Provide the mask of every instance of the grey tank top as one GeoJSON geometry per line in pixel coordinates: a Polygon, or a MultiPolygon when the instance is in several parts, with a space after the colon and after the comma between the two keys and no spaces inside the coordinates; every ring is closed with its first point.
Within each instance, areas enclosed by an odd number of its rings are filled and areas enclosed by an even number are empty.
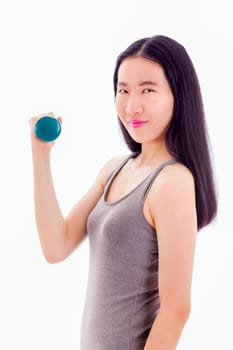
{"type": "Polygon", "coordinates": [[[143,350],[146,340],[159,309],[158,272],[158,247],[156,231],[146,220],[143,213],[143,203],[154,179],[165,166],[177,162],[173,159],[165,162],[151,172],[136,188],[116,202],[106,202],[106,196],[113,180],[122,168],[134,155],[130,155],[116,168],[107,180],[103,195],[89,216],[87,224],[87,228],[89,243],[89,269],[86,296],[81,328],[81,350],[143,350]]]}

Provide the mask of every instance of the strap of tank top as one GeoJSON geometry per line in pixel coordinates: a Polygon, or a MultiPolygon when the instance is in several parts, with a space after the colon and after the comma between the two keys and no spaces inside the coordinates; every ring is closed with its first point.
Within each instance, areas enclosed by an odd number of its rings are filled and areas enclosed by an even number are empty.
{"type": "Polygon", "coordinates": [[[117,166],[109,175],[107,178],[105,185],[105,189],[107,187],[109,183],[112,179],[120,170],[128,161],[128,160],[137,156],[139,154],[137,153],[133,153],[131,154],[126,156],[125,159],[122,160],[117,166]]]}
{"type": "Polygon", "coordinates": [[[162,169],[168,165],[171,165],[179,162],[175,159],[171,159],[162,163],[157,167],[155,169],[148,178],[148,181],[146,183],[146,187],[144,193],[144,198],[145,198],[149,191],[155,179],[162,169]]]}

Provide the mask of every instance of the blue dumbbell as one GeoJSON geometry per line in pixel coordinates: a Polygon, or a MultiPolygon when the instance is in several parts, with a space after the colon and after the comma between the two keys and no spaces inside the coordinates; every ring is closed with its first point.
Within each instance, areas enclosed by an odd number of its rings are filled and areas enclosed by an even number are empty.
{"type": "Polygon", "coordinates": [[[49,142],[53,141],[60,135],[61,131],[61,123],[55,118],[48,116],[44,116],[39,119],[36,123],[34,129],[34,131],[37,137],[41,140],[45,142],[49,142]]]}

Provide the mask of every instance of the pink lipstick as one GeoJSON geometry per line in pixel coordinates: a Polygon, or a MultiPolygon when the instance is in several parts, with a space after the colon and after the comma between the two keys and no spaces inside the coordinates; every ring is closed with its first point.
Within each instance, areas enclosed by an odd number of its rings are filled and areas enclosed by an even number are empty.
{"type": "Polygon", "coordinates": [[[148,121],[144,121],[135,119],[131,119],[129,122],[130,125],[134,128],[138,128],[146,124],[147,122],[148,121]]]}

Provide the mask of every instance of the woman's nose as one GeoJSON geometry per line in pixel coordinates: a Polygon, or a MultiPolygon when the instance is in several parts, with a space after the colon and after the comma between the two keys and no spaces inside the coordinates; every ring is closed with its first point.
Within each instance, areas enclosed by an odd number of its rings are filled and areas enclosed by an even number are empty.
{"type": "Polygon", "coordinates": [[[132,98],[130,98],[127,102],[125,109],[125,111],[127,115],[131,116],[135,114],[141,114],[143,111],[143,107],[138,99],[132,98]]]}

